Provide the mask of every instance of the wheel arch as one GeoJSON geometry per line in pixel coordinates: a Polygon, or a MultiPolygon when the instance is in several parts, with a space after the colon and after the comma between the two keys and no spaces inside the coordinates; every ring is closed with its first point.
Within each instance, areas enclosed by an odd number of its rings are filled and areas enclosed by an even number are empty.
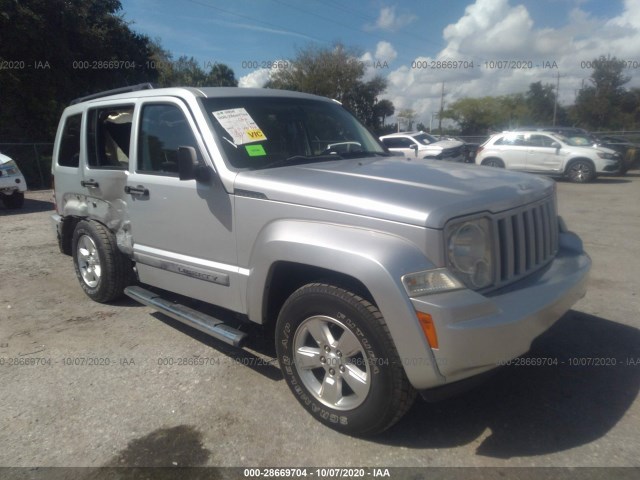
{"type": "Polygon", "coordinates": [[[570,170],[572,166],[579,162],[583,162],[588,164],[592,170],[591,176],[586,180],[580,180],[580,183],[590,182],[596,179],[598,175],[595,163],[591,158],[585,157],[580,156],[575,158],[568,160],[564,169],[563,175],[565,178],[569,178],[569,180],[574,181],[570,177],[570,170]]]}
{"type": "Polygon", "coordinates": [[[583,157],[579,156],[581,157],[570,158],[572,159],[568,160],[566,164],[564,169],[565,175],[572,164],[574,164],[579,161],[584,161],[590,164],[592,168],[596,171],[596,167],[594,161],[591,159],[587,157],[583,157]]]}
{"type": "Polygon", "coordinates": [[[360,228],[317,222],[282,220],[268,225],[256,240],[251,257],[251,273],[248,279],[246,300],[248,318],[257,323],[270,325],[276,317],[282,303],[291,293],[304,284],[318,282],[336,282],[338,286],[349,289],[376,305],[385,319],[400,358],[431,358],[433,368],[413,368],[409,365],[403,365],[412,385],[436,385],[442,382],[442,378],[436,366],[435,359],[421,328],[414,307],[402,284],[401,277],[408,273],[436,268],[416,246],[404,238],[360,228]],[[283,280],[285,288],[279,291],[283,280]]]}
{"type": "Polygon", "coordinates": [[[505,164],[504,160],[497,156],[492,156],[484,158],[481,162],[481,165],[486,166],[487,163],[492,160],[500,162],[500,163],[503,167],[504,168],[506,164],[505,164]]]}
{"type": "Polygon", "coordinates": [[[264,324],[271,328],[275,325],[278,314],[287,298],[298,289],[307,284],[316,282],[321,283],[327,283],[351,291],[375,305],[375,300],[366,285],[356,278],[350,275],[321,267],[289,261],[277,261],[272,265],[267,277],[265,286],[268,292],[263,296],[263,304],[262,308],[264,324]],[[277,288],[270,288],[271,285],[277,285],[277,288]]]}

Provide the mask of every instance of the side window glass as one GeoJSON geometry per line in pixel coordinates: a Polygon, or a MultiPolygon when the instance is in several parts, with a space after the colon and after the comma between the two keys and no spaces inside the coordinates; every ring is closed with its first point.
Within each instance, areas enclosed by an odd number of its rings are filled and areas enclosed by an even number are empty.
{"type": "Polygon", "coordinates": [[[80,135],[82,114],[77,114],[68,117],[66,120],[59,151],[58,154],[58,163],[60,166],[73,167],[79,167],[80,141],[80,135]]]}
{"type": "Polygon", "coordinates": [[[551,138],[544,135],[532,135],[531,139],[531,143],[533,146],[544,147],[551,147],[551,143],[554,141],[551,138]]]}
{"type": "Polygon", "coordinates": [[[176,105],[159,104],[155,105],[145,105],[141,113],[138,152],[138,160],[137,171],[143,173],[152,173],[178,176],[178,148],[182,146],[191,146],[195,148],[198,157],[198,161],[202,161],[195,137],[188,122],[183,113],[176,105]]]}
{"type": "Polygon", "coordinates": [[[133,113],[133,106],[121,106],[119,107],[109,107],[93,109],[88,112],[87,147],[88,147],[87,160],[90,168],[116,169],[128,170],[131,132],[133,113]]]}
{"type": "Polygon", "coordinates": [[[383,142],[387,148],[410,148],[413,142],[409,139],[398,137],[396,138],[389,138],[384,140],[383,142]]]}

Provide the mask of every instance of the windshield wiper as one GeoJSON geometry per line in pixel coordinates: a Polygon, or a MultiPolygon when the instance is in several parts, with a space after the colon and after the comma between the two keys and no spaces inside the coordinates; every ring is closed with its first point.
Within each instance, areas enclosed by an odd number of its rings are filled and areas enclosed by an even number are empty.
{"type": "Polygon", "coordinates": [[[385,152],[371,151],[354,151],[352,152],[346,152],[341,155],[345,158],[359,158],[377,156],[387,157],[391,156],[390,154],[385,152]]]}

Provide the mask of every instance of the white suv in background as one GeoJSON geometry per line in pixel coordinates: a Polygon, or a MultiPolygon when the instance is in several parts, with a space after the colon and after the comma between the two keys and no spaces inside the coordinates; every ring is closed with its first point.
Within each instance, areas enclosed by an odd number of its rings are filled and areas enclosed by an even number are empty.
{"type": "Polygon", "coordinates": [[[465,143],[455,140],[440,140],[424,132],[402,132],[381,136],[380,140],[390,152],[402,153],[406,157],[412,157],[424,159],[443,160],[458,162],[464,162],[466,157],[465,143]]]}
{"type": "Polygon", "coordinates": [[[0,196],[6,208],[13,209],[22,208],[24,201],[24,192],[28,189],[25,180],[15,161],[9,157],[0,153],[0,196]]]}
{"type": "Polygon", "coordinates": [[[600,174],[615,174],[621,167],[621,156],[613,150],[601,147],[597,148],[575,144],[569,139],[559,134],[537,131],[518,131],[516,132],[505,132],[494,135],[479,147],[475,162],[479,165],[490,166],[541,174],[565,176],[572,182],[585,183],[593,180],[600,174]]]}

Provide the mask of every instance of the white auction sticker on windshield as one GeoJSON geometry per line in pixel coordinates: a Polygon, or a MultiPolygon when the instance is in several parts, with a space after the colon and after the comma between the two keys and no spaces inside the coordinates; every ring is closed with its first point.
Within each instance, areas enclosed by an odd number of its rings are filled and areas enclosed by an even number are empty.
{"type": "Polygon", "coordinates": [[[225,110],[211,112],[221,125],[231,136],[235,145],[240,145],[253,142],[267,140],[266,136],[244,108],[236,108],[225,110]]]}

